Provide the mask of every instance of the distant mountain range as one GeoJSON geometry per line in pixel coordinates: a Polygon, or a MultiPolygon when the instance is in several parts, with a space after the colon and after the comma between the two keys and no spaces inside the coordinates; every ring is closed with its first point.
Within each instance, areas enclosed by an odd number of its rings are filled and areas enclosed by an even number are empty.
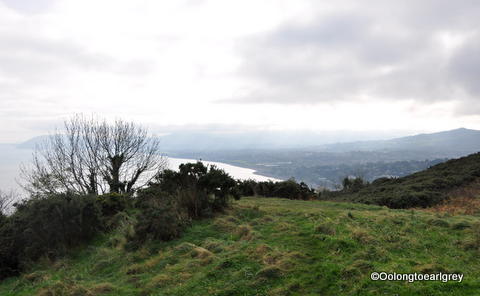
{"type": "MultiPolygon", "coordinates": [[[[286,149],[325,152],[377,151],[403,151],[426,152],[442,156],[458,156],[480,151],[480,131],[462,128],[453,130],[427,134],[422,134],[385,140],[378,140],[379,134],[346,132],[342,133],[326,132],[321,134],[309,132],[266,132],[220,133],[198,132],[176,132],[160,137],[162,150],[167,152],[190,151],[206,151],[251,150],[259,149],[264,150],[286,149]],[[349,139],[365,138],[365,141],[345,142],[349,139]]],[[[16,148],[23,148],[32,149],[48,136],[39,136],[19,144],[16,148]]]]}
{"type": "Polygon", "coordinates": [[[397,138],[389,140],[369,141],[364,141],[344,143],[329,144],[316,147],[318,151],[333,152],[366,151],[412,151],[438,153],[442,153],[454,154],[450,156],[463,155],[480,151],[480,131],[462,128],[458,129],[428,134],[421,134],[412,136],[397,138]]]}

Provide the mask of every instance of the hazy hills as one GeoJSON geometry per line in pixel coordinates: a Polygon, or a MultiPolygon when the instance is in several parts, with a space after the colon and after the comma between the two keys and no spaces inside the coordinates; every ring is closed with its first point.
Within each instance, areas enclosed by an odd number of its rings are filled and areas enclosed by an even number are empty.
{"type": "Polygon", "coordinates": [[[301,132],[263,132],[241,133],[214,133],[186,132],[174,133],[161,137],[163,149],[167,151],[191,150],[196,151],[246,150],[273,150],[278,149],[335,152],[364,151],[409,151],[434,153],[438,156],[458,156],[480,151],[480,131],[462,128],[453,130],[427,134],[421,134],[390,139],[388,135],[383,135],[384,140],[378,140],[379,135],[368,133],[360,133],[344,132],[340,133],[326,132],[321,133],[301,132]],[[366,139],[361,141],[348,141],[355,138],[366,139]]]}
{"type": "MultiPolygon", "coordinates": [[[[383,140],[377,140],[382,135],[371,133],[339,132],[325,132],[321,133],[303,132],[253,132],[231,133],[201,132],[175,132],[160,137],[163,150],[168,152],[189,151],[196,151],[255,150],[274,150],[279,149],[292,150],[334,152],[367,151],[410,151],[454,155],[462,155],[480,151],[480,131],[470,129],[461,128],[453,130],[427,134],[422,134],[383,140]],[[348,141],[357,138],[368,139],[364,141],[348,141]]],[[[32,149],[48,136],[38,136],[16,145],[17,148],[32,149]]],[[[383,135],[383,138],[388,138],[388,135],[383,135]]]]}
{"type": "Polygon", "coordinates": [[[480,151],[480,131],[462,128],[458,129],[428,134],[423,134],[386,140],[374,141],[364,141],[344,143],[329,144],[317,147],[319,150],[333,152],[362,151],[405,151],[426,152],[440,154],[446,154],[446,156],[462,155],[475,152],[480,151]]]}

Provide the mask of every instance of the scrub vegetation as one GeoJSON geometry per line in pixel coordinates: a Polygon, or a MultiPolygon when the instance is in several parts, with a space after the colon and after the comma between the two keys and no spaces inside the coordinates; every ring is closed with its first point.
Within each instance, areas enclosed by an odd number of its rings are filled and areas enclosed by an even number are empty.
{"type": "Polygon", "coordinates": [[[323,199],[357,202],[371,204],[383,205],[393,208],[407,208],[420,207],[425,208],[439,205],[449,201],[453,198],[457,198],[463,196],[478,197],[478,192],[475,187],[480,177],[480,153],[476,153],[462,158],[450,160],[446,162],[433,166],[426,170],[401,178],[381,178],[369,183],[357,182],[358,186],[344,186],[344,190],[336,192],[326,192],[320,197],[323,199]]]}
{"type": "Polygon", "coordinates": [[[112,231],[97,236],[91,244],[78,246],[68,251],[66,256],[54,261],[44,257],[19,276],[6,279],[0,284],[0,295],[386,295],[475,295],[479,288],[480,220],[478,216],[450,215],[411,210],[395,210],[378,206],[355,204],[251,197],[236,201],[222,213],[196,222],[187,228],[180,238],[168,241],[150,240],[130,250],[128,242],[135,233],[135,220],[122,212],[115,217],[118,224],[112,231]],[[464,273],[463,283],[421,282],[412,283],[372,281],[369,276],[372,271],[433,273],[438,272],[464,273]]]}

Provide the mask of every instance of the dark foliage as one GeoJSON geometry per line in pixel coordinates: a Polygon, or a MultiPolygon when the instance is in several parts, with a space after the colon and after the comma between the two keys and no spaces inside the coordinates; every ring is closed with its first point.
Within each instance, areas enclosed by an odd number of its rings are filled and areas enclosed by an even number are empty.
{"type": "Polygon", "coordinates": [[[193,219],[210,216],[215,212],[222,211],[228,204],[230,197],[239,198],[235,180],[222,170],[212,166],[208,167],[200,162],[194,163],[180,164],[179,171],[165,170],[158,176],[156,182],[152,183],[149,188],[139,191],[137,198],[136,207],[139,211],[137,224],[135,228],[135,242],[142,242],[149,239],[169,240],[179,236],[185,226],[193,219]]]}
{"type": "Polygon", "coordinates": [[[361,177],[351,178],[349,178],[347,177],[343,179],[342,184],[343,188],[342,191],[347,192],[357,192],[368,184],[368,183],[364,181],[361,177]]]}
{"type": "Polygon", "coordinates": [[[299,199],[303,200],[314,199],[316,196],[314,190],[310,188],[306,184],[302,182],[298,183],[293,179],[289,179],[289,180],[278,182],[269,181],[259,182],[252,180],[239,181],[237,185],[239,192],[242,196],[247,196],[258,195],[266,197],[278,197],[292,199],[299,199]]]}
{"type": "Polygon", "coordinates": [[[220,211],[227,207],[230,197],[238,198],[240,197],[235,180],[222,170],[214,166],[206,166],[200,162],[192,163],[181,164],[178,172],[166,170],[158,176],[157,181],[150,186],[157,187],[161,191],[170,195],[177,197],[179,206],[186,209],[189,216],[193,219],[211,215],[214,212],[220,211]]]}
{"type": "Polygon", "coordinates": [[[122,194],[113,192],[107,194],[101,195],[97,197],[97,200],[102,212],[103,217],[110,217],[120,212],[124,211],[128,208],[132,206],[133,200],[132,196],[128,194],[122,194]]]}
{"type": "Polygon", "coordinates": [[[3,218],[0,227],[0,278],[13,274],[21,270],[31,262],[43,256],[54,258],[65,254],[68,248],[75,246],[90,239],[102,228],[101,213],[94,196],[83,196],[63,194],[31,199],[16,205],[16,211],[11,217],[3,218]]]}
{"type": "Polygon", "coordinates": [[[160,191],[158,187],[150,187],[139,192],[137,198],[136,207],[139,211],[138,217],[138,221],[135,227],[135,233],[134,242],[142,242],[148,239],[170,240],[179,236],[185,226],[189,223],[189,219],[185,210],[180,207],[178,201],[175,197],[164,192],[160,191]]]}

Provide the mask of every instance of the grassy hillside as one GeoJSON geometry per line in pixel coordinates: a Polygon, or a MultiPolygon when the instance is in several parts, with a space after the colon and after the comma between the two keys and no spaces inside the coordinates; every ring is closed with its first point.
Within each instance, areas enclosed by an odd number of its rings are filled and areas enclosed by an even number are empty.
{"type": "Polygon", "coordinates": [[[477,295],[480,288],[480,229],[478,216],[449,216],[421,211],[388,209],[384,207],[356,204],[264,198],[246,198],[236,202],[227,213],[195,223],[179,239],[168,242],[152,242],[135,251],[125,250],[126,235],[133,230],[127,218],[114,233],[98,237],[93,245],[80,246],[64,259],[56,262],[43,261],[32,267],[30,272],[16,278],[9,278],[0,283],[0,295],[379,295],[477,295]],[[465,274],[463,283],[419,282],[383,282],[369,280],[372,271],[403,272],[456,272],[465,274]]]}
{"type": "Polygon", "coordinates": [[[477,181],[480,176],[480,153],[476,153],[462,158],[450,160],[446,162],[436,165],[426,170],[419,172],[397,179],[380,178],[356,192],[333,193],[329,198],[347,201],[352,201],[373,204],[384,205],[394,208],[428,207],[440,204],[448,197],[449,193],[462,187],[467,186],[477,181]]]}

